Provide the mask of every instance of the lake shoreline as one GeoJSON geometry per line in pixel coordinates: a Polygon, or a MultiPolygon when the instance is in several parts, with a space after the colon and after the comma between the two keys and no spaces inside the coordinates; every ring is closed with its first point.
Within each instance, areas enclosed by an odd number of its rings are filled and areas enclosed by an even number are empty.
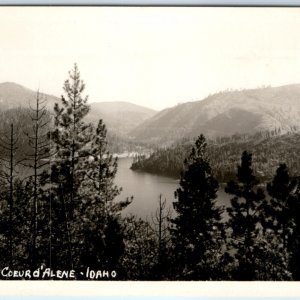
{"type": "MultiPolygon", "coordinates": [[[[118,161],[118,171],[116,175],[115,182],[117,186],[122,187],[122,192],[116,198],[117,201],[125,200],[127,198],[134,197],[132,202],[129,206],[125,208],[122,214],[124,216],[132,214],[145,220],[151,218],[151,214],[153,215],[157,208],[160,194],[162,194],[163,199],[166,199],[167,203],[167,207],[171,207],[173,210],[173,202],[176,200],[174,194],[177,188],[179,188],[179,179],[170,178],[170,177],[152,174],[145,172],[137,172],[129,168],[130,167],[134,157],[120,157],[118,161]]],[[[223,188],[220,188],[218,192],[218,205],[228,207],[230,204],[231,195],[226,194],[223,188]]]]}

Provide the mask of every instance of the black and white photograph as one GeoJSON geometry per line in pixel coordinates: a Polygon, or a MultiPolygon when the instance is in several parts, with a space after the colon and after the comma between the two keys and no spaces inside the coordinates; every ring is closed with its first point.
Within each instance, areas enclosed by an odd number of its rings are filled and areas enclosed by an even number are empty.
{"type": "Polygon", "coordinates": [[[57,6],[0,6],[0,201],[0,280],[138,281],[300,281],[300,7],[221,7],[57,6]]]}

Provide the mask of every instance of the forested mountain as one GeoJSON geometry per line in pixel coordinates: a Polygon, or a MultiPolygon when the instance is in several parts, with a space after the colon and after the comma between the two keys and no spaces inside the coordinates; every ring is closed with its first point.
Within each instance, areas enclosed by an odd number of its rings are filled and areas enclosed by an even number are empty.
{"type": "MultiPolygon", "coordinates": [[[[126,102],[93,102],[90,106],[91,108],[89,113],[86,117],[87,122],[97,123],[99,119],[103,119],[111,133],[117,135],[123,135],[137,126],[148,118],[152,116],[156,113],[154,110],[126,102]]],[[[3,111],[16,108],[27,108],[35,102],[36,96],[36,92],[13,82],[0,83],[0,110],[3,111]]],[[[61,100],[57,97],[51,95],[40,93],[40,97],[44,100],[48,110],[52,111],[55,103],[59,103],[61,100]]]]}
{"type": "Polygon", "coordinates": [[[166,109],[158,113],[138,127],[131,131],[131,135],[136,139],[169,144],[180,138],[187,137],[195,137],[201,132],[210,137],[225,136],[229,136],[238,133],[252,133],[260,131],[269,131],[281,128],[280,129],[282,133],[299,129],[300,119],[300,85],[288,85],[279,87],[268,87],[256,89],[236,91],[226,91],[211,95],[200,101],[184,103],[171,108],[166,109]]]}
{"type": "MultiPolygon", "coordinates": [[[[262,181],[270,180],[280,162],[285,162],[288,166],[292,174],[299,175],[300,165],[300,159],[298,153],[300,146],[300,133],[292,133],[280,135],[274,131],[272,132],[261,132],[251,135],[236,135],[228,137],[224,137],[208,141],[208,153],[213,171],[219,181],[224,182],[234,178],[235,169],[241,153],[245,150],[250,151],[253,155],[253,170],[262,181]]],[[[180,173],[183,169],[184,161],[191,149],[193,141],[185,139],[169,147],[157,150],[151,154],[149,158],[141,157],[137,157],[132,165],[132,169],[152,173],[179,178],[180,173]]]]}

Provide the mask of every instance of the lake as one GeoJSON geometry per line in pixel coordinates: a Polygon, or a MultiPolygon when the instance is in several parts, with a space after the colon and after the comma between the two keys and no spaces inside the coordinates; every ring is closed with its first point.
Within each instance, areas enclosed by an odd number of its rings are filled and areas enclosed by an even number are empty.
{"type": "MultiPolygon", "coordinates": [[[[115,200],[123,200],[128,197],[134,196],[133,202],[123,211],[123,215],[134,214],[144,219],[151,219],[151,214],[153,215],[158,207],[159,195],[162,194],[164,199],[167,201],[167,206],[173,207],[171,203],[175,201],[174,194],[175,190],[179,187],[179,180],[167,177],[142,172],[132,171],[130,168],[133,158],[118,158],[118,171],[115,180],[115,182],[118,186],[123,188],[122,192],[115,200]]],[[[221,205],[228,206],[230,202],[230,196],[228,195],[221,189],[218,193],[218,204],[221,205]]],[[[223,218],[227,218],[226,213],[223,218]]]]}

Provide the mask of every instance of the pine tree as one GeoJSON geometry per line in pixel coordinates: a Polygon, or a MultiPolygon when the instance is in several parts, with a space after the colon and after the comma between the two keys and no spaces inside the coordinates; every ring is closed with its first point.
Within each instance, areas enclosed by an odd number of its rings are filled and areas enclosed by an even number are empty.
{"type": "Polygon", "coordinates": [[[280,232],[284,247],[288,247],[288,243],[293,229],[293,220],[292,216],[293,214],[291,210],[293,199],[293,193],[295,189],[295,183],[289,175],[288,169],[286,164],[280,164],[272,181],[267,184],[267,189],[268,193],[271,197],[269,206],[266,202],[266,214],[270,218],[264,218],[264,225],[274,230],[278,233],[280,232]]]}
{"type": "Polygon", "coordinates": [[[244,151],[241,158],[241,165],[238,166],[237,177],[237,181],[230,181],[225,188],[225,192],[235,196],[231,200],[231,206],[227,209],[229,216],[228,226],[231,231],[232,245],[236,252],[235,257],[238,265],[234,275],[234,279],[241,280],[251,280],[255,279],[255,257],[254,248],[256,239],[258,234],[259,210],[261,203],[265,197],[263,190],[260,188],[256,188],[259,182],[253,174],[252,163],[252,155],[246,151],[244,151]]]}
{"type": "Polygon", "coordinates": [[[180,188],[176,191],[175,195],[178,200],[173,203],[177,216],[172,220],[173,228],[171,229],[172,239],[174,246],[173,252],[177,269],[175,270],[177,279],[209,280],[214,279],[218,279],[220,269],[218,263],[221,252],[223,233],[221,219],[221,209],[216,206],[217,191],[219,186],[212,173],[206,151],[206,143],[204,135],[200,135],[196,141],[189,158],[185,160],[185,169],[181,176],[180,183],[180,188]]]}
{"type": "Polygon", "coordinates": [[[277,272],[273,272],[273,277],[270,277],[270,270],[265,274],[269,273],[264,279],[282,280],[291,279],[295,269],[294,267],[294,263],[291,263],[292,254],[295,249],[294,245],[296,245],[298,240],[297,227],[297,217],[299,210],[297,198],[297,181],[289,175],[289,172],[286,164],[280,164],[272,181],[267,184],[267,191],[271,198],[269,199],[265,199],[261,207],[261,218],[260,222],[263,228],[263,236],[273,236],[273,240],[277,242],[271,242],[263,248],[265,256],[267,252],[273,256],[273,261],[264,260],[263,265],[273,264],[273,268],[277,272]],[[270,252],[273,248],[273,253],[270,252]]]}
{"type": "Polygon", "coordinates": [[[82,244],[80,257],[81,261],[81,267],[85,267],[89,264],[99,268],[108,267],[112,268],[116,266],[121,255],[124,249],[123,236],[120,223],[120,212],[132,201],[128,199],[117,202],[114,201],[115,197],[120,193],[121,189],[114,184],[114,180],[117,170],[117,158],[113,158],[107,148],[107,139],[106,141],[107,132],[105,124],[100,120],[97,127],[92,135],[91,142],[89,146],[89,159],[84,161],[81,167],[82,176],[82,184],[79,191],[82,195],[82,201],[78,216],[81,220],[82,244]]]}
{"type": "Polygon", "coordinates": [[[281,247],[280,252],[285,254],[285,259],[288,265],[287,269],[291,271],[294,280],[298,280],[300,277],[299,259],[300,255],[299,253],[300,237],[300,221],[299,216],[300,212],[299,183],[298,179],[290,176],[286,164],[280,164],[272,181],[273,182],[268,183],[267,188],[269,195],[271,196],[270,203],[265,203],[264,208],[265,216],[263,224],[265,228],[273,230],[276,234],[280,242],[281,247]]]}
{"type": "Polygon", "coordinates": [[[73,71],[69,72],[70,79],[66,80],[64,86],[66,97],[62,96],[61,99],[62,106],[56,103],[54,109],[55,118],[54,126],[54,130],[50,133],[50,137],[54,143],[56,152],[51,172],[52,195],[51,210],[52,221],[51,219],[53,237],[51,243],[52,263],[52,267],[71,268],[74,266],[73,256],[77,249],[72,247],[78,244],[76,240],[77,233],[76,218],[80,197],[78,193],[78,189],[82,181],[80,168],[80,164],[88,158],[87,147],[91,140],[91,126],[83,121],[83,119],[89,111],[89,107],[87,103],[88,97],[82,97],[85,87],[83,82],[80,78],[80,73],[75,63],[73,71]]]}

